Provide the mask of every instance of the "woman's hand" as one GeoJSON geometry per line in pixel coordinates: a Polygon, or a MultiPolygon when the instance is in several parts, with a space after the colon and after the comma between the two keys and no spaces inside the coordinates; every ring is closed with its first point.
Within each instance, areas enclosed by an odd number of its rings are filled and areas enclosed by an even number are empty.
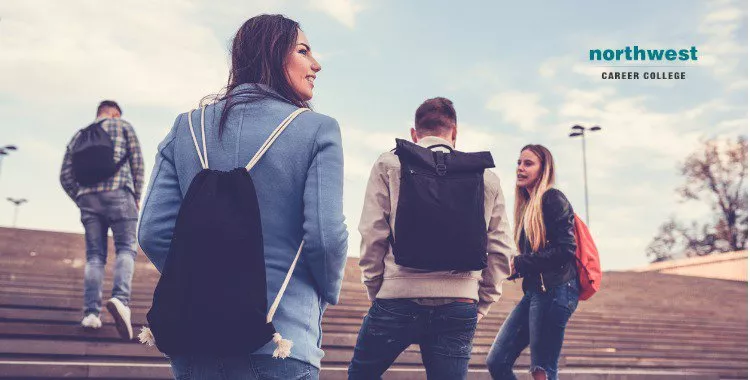
{"type": "Polygon", "coordinates": [[[509,280],[513,280],[513,281],[522,276],[516,271],[515,264],[515,257],[516,259],[515,255],[510,261],[510,268],[511,274],[505,279],[509,280]]]}

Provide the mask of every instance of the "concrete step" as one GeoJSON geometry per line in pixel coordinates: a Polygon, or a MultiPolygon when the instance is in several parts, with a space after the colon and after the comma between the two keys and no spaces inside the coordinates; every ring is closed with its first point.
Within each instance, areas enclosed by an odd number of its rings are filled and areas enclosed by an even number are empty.
{"type": "MultiPolygon", "coordinates": [[[[170,368],[166,362],[149,364],[128,362],[50,361],[0,360],[0,378],[25,379],[63,378],[70,379],[108,379],[117,378],[140,379],[172,379],[170,368]]],[[[651,371],[639,370],[614,370],[602,368],[600,369],[564,369],[559,372],[559,379],[564,380],[702,380],[718,380],[719,376],[708,374],[702,374],[679,371],[655,370],[651,371]]],[[[422,380],[426,378],[423,368],[392,368],[382,377],[386,380],[422,380]]],[[[345,367],[331,367],[323,366],[319,378],[329,380],[345,380],[347,376],[345,367]]],[[[467,380],[491,380],[489,373],[484,369],[470,368],[467,380]]],[[[513,372],[521,379],[531,378],[525,370],[519,369],[513,372]]]]}
{"type": "MultiPolygon", "coordinates": [[[[679,341],[674,343],[662,342],[655,344],[638,340],[615,340],[607,342],[601,338],[595,341],[584,339],[569,338],[564,342],[563,351],[572,350],[610,353],[620,355],[643,355],[651,353],[657,356],[665,355],[665,357],[676,356],[690,357],[696,355],[703,357],[730,357],[737,360],[744,360],[747,356],[747,347],[729,345],[719,342],[711,344],[679,341]]],[[[0,322],[0,339],[40,339],[44,338],[65,341],[82,340],[100,342],[117,342],[121,341],[112,321],[105,319],[103,327],[98,330],[84,330],[78,323],[52,324],[24,322],[0,322]]],[[[352,347],[356,344],[357,333],[346,333],[324,332],[322,347],[352,347]]],[[[473,342],[476,352],[487,353],[495,337],[475,337],[473,342]]],[[[139,326],[135,326],[135,330],[139,331],[139,326]]]]}

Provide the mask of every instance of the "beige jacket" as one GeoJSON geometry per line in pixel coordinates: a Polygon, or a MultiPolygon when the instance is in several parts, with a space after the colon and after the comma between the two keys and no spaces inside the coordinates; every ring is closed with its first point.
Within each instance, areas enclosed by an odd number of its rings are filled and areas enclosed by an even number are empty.
{"type": "MultiPolygon", "coordinates": [[[[485,215],[488,237],[488,266],[484,270],[466,272],[421,270],[397,265],[388,238],[395,224],[400,182],[400,161],[393,152],[386,152],[380,156],[373,166],[367,186],[359,229],[362,238],[359,264],[361,268],[363,281],[367,288],[369,299],[418,298],[469,298],[478,300],[478,311],[485,316],[491,305],[500,298],[502,280],[509,275],[509,260],[514,254],[510,229],[499,179],[493,172],[485,169],[485,215]]],[[[437,137],[427,136],[417,143],[424,147],[437,144],[452,145],[447,141],[437,137]]]]}

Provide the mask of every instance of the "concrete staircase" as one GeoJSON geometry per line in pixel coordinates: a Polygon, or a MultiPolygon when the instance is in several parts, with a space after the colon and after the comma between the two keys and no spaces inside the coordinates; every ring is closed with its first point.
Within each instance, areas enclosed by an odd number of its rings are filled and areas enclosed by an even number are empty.
{"type": "MultiPolygon", "coordinates": [[[[606,272],[602,291],[589,301],[581,302],[569,325],[560,361],[562,379],[739,379],[748,378],[747,331],[747,283],[650,273],[606,272]]],[[[0,378],[27,379],[35,378],[170,379],[168,363],[156,349],[119,339],[110,316],[103,311],[104,327],[97,331],[84,331],[80,326],[85,249],[82,235],[40,231],[0,228],[0,378]]],[[[325,355],[321,379],[345,379],[359,327],[369,306],[354,258],[348,261],[340,304],[329,308],[323,320],[325,355]]],[[[520,283],[505,283],[503,298],[479,324],[475,337],[469,379],[490,379],[483,362],[502,321],[521,297],[520,283]]],[[[145,319],[158,274],[143,254],[139,253],[133,287],[132,303],[134,330],[139,330],[145,319]]],[[[425,379],[418,347],[413,345],[403,353],[386,375],[385,379],[425,379]]],[[[528,349],[519,357],[516,370],[522,379],[529,366],[528,349]]],[[[111,288],[111,263],[105,283],[105,295],[111,288]]]]}

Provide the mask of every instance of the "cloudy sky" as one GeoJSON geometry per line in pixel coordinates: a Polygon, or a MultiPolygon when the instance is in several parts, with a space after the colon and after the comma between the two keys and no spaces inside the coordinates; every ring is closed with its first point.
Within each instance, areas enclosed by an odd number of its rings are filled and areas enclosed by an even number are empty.
{"type": "MultiPolygon", "coordinates": [[[[226,83],[228,68],[228,46],[234,32],[246,19],[260,13],[281,13],[299,21],[323,67],[316,81],[314,109],[337,119],[342,127],[345,155],[345,210],[350,233],[350,255],[357,256],[360,238],[356,231],[366,179],[372,163],[380,153],[393,147],[395,137],[407,137],[416,107],[426,98],[442,95],[455,101],[459,120],[458,149],[492,151],[510,210],[513,201],[514,167],[520,148],[529,142],[549,146],[557,163],[558,187],[567,194],[578,214],[585,214],[581,141],[567,138],[571,124],[600,125],[603,129],[587,137],[587,149],[591,227],[606,269],[627,269],[648,263],[644,251],[660,224],[672,214],[684,219],[704,218],[709,208],[698,203],[679,203],[674,189],[681,183],[676,164],[696,148],[703,137],[747,135],[747,1],[632,1],[627,3],[579,1],[538,3],[478,0],[470,6],[451,1],[304,0],[300,1],[81,1],[1,0],[0,13],[0,146],[16,144],[20,149],[3,159],[0,175],[0,198],[23,197],[30,200],[20,211],[18,227],[82,233],[78,210],[59,186],[58,176],[64,148],[75,131],[91,122],[100,99],[117,99],[142,142],[149,177],[158,145],[178,114],[195,107],[203,96],[219,92],[226,83]],[[616,49],[634,45],[654,49],[697,47],[698,62],[661,62],[672,67],[605,67],[588,61],[589,49],[616,49]],[[685,71],[686,81],[602,80],[601,71],[685,71]]],[[[7,201],[0,202],[0,225],[12,225],[14,207],[7,201]]]]}

